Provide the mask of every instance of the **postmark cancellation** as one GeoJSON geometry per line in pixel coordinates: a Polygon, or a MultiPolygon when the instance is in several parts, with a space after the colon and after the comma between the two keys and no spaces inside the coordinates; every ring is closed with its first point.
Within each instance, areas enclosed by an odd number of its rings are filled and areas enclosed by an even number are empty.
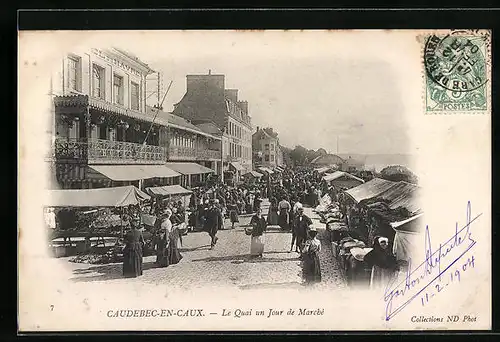
{"type": "Polygon", "coordinates": [[[456,30],[445,33],[438,33],[425,35],[423,52],[425,95],[425,114],[476,113],[487,113],[490,109],[490,41],[490,35],[488,31],[456,30]]]}

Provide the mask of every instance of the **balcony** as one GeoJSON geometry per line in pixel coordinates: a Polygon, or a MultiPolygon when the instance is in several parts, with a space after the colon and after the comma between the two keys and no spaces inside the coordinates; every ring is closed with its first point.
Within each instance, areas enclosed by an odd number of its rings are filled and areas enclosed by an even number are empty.
{"type": "Polygon", "coordinates": [[[159,146],[143,145],[129,142],[115,141],[96,139],[89,139],[88,142],[75,139],[59,138],[55,140],[54,153],[54,157],[58,160],[81,162],[86,162],[89,164],[150,164],[163,164],[166,160],[166,152],[164,148],[159,146]]]}
{"type": "Polygon", "coordinates": [[[201,160],[205,161],[214,160],[220,160],[221,156],[221,151],[206,149],[202,150],[198,150],[195,148],[188,147],[184,147],[170,146],[169,151],[169,160],[201,160]]]}

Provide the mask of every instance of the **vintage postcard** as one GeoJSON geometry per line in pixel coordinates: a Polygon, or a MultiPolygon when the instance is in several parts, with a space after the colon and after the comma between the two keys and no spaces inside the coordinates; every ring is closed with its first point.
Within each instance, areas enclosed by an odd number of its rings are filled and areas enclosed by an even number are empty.
{"type": "Polygon", "coordinates": [[[447,30],[229,31],[19,31],[18,287],[19,331],[212,331],[491,330],[491,71],[490,30],[447,30]]]}

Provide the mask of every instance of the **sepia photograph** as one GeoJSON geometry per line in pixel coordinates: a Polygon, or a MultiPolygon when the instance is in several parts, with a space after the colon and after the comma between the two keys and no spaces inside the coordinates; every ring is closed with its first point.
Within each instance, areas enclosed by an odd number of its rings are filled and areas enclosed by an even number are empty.
{"type": "Polygon", "coordinates": [[[19,331],[159,330],[163,331],[230,330],[474,330],[491,328],[491,70],[490,31],[479,30],[225,31],[43,31],[19,32],[19,241],[19,331]]]}

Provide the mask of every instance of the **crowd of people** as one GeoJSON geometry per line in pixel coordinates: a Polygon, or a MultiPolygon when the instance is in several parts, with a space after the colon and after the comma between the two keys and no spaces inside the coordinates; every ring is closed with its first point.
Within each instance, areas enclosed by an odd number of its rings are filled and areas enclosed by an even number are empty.
{"type": "MultiPolygon", "coordinates": [[[[360,215],[355,208],[346,203],[341,192],[324,181],[321,175],[309,169],[287,169],[277,175],[267,175],[257,182],[239,184],[233,187],[222,183],[208,184],[194,189],[186,209],[181,201],[171,201],[157,200],[150,203],[149,214],[156,217],[154,245],[157,267],[165,267],[177,263],[183,258],[178,248],[178,242],[182,243],[183,230],[196,230],[208,233],[211,249],[216,247],[218,241],[217,232],[222,229],[233,229],[240,219],[240,215],[251,215],[250,226],[245,230],[250,237],[250,256],[255,259],[263,256],[265,243],[263,238],[268,226],[278,226],[283,231],[292,233],[289,252],[297,252],[303,264],[303,278],[307,283],[321,282],[321,270],[319,256],[321,245],[311,218],[304,214],[304,206],[317,207],[323,195],[328,194],[339,206],[342,218],[351,226],[360,215]],[[270,203],[267,215],[264,214],[261,204],[265,197],[270,203]],[[224,227],[225,218],[230,222],[230,227],[224,227]]],[[[138,276],[142,274],[142,247],[145,243],[141,231],[140,208],[131,206],[129,212],[131,227],[125,238],[124,259],[124,276],[138,276]]],[[[381,270],[395,267],[384,237],[377,237],[373,252],[368,254],[366,260],[374,269],[374,277],[385,277],[386,273],[381,270]]]]}

